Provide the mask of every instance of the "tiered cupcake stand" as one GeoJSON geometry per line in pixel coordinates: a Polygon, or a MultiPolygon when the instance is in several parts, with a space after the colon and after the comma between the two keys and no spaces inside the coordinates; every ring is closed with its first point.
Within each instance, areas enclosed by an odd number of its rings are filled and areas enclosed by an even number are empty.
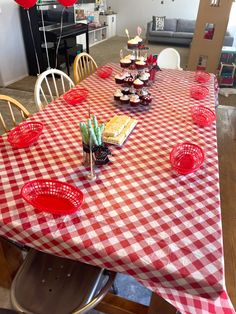
{"type": "Polygon", "coordinates": [[[146,57],[140,56],[144,48],[137,47],[131,48],[127,47],[129,51],[133,53],[123,58],[121,55],[120,64],[122,71],[115,75],[115,81],[119,88],[117,88],[114,94],[114,99],[117,105],[127,105],[131,107],[142,106],[148,106],[152,103],[152,99],[151,95],[148,90],[148,88],[150,85],[150,76],[149,69],[146,57]]]}

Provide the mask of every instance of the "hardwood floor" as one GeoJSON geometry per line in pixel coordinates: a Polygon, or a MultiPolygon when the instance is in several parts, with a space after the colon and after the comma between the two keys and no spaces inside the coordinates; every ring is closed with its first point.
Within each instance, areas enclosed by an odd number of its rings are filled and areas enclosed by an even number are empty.
{"type": "Polygon", "coordinates": [[[227,290],[235,309],[236,309],[236,107],[222,106],[222,105],[217,108],[217,127],[218,149],[219,158],[220,176],[221,202],[222,215],[223,233],[224,252],[226,281],[227,290]]]}

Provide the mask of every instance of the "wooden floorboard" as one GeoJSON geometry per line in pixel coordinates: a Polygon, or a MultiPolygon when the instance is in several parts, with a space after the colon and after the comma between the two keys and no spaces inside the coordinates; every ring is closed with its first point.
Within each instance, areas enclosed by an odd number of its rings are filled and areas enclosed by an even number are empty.
{"type": "Polygon", "coordinates": [[[109,293],[104,298],[101,303],[98,304],[95,309],[103,313],[110,314],[148,314],[148,306],[143,305],[120,297],[109,293]]]}
{"type": "Polygon", "coordinates": [[[217,132],[220,175],[221,206],[222,214],[223,236],[225,265],[226,285],[228,293],[235,308],[236,308],[236,108],[228,106],[219,106],[217,109],[217,132]]]}

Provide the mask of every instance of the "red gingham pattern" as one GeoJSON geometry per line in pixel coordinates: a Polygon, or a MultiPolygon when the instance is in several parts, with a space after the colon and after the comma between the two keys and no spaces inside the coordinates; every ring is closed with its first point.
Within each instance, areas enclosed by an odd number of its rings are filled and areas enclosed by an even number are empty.
{"type": "Polygon", "coordinates": [[[44,123],[44,131],[37,143],[28,148],[14,150],[7,141],[6,134],[0,138],[1,158],[0,162],[1,178],[0,203],[0,234],[43,251],[132,275],[147,287],[156,292],[172,304],[183,313],[191,314],[222,313],[235,313],[227,294],[224,281],[221,220],[216,132],[216,124],[201,129],[192,122],[190,107],[201,104],[213,109],[216,101],[213,75],[205,85],[209,88],[209,93],[204,100],[195,100],[190,97],[190,89],[194,82],[195,73],[186,71],[166,70],[157,73],[155,83],[150,89],[153,99],[150,109],[142,107],[136,108],[116,104],[113,100],[113,94],[117,86],[114,81],[114,75],[121,70],[118,65],[112,64],[113,74],[109,79],[101,79],[95,73],[80,84],[89,90],[88,98],[81,105],[73,106],[66,103],[62,97],[38,113],[33,115],[30,120],[44,123]],[[79,122],[88,118],[88,106],[101,122],[107,122],[114,114],[126,114],[138,120],[138,124],[122,148],[111,146],[112,154],[112,162],[96,170],[97,179],[93,182],[87,179],[88,170],[82,166],[82,149],[79,122]],[[22,185],[32,179],[48,178],[61,180],[79,187],[85,195],[84,203],[79,211],[71,215],[58,217],[48,213],[38,212],[19,197],[22,185]],[[204,165],[194,173],[185,176],[176,174],[171,168],[169,154],[173,146],[183,141],[190,141],[201,146],[205,154],[204,165]]]}

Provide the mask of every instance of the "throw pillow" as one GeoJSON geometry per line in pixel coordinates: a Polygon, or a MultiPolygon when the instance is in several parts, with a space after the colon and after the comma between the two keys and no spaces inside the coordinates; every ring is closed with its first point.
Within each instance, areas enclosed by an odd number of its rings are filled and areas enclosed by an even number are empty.
{"type": "Polygon", "coordinates": [[[165,16],[153,16],[152,30],[155,31],[165,30],[164,29],[165,16]]]}

